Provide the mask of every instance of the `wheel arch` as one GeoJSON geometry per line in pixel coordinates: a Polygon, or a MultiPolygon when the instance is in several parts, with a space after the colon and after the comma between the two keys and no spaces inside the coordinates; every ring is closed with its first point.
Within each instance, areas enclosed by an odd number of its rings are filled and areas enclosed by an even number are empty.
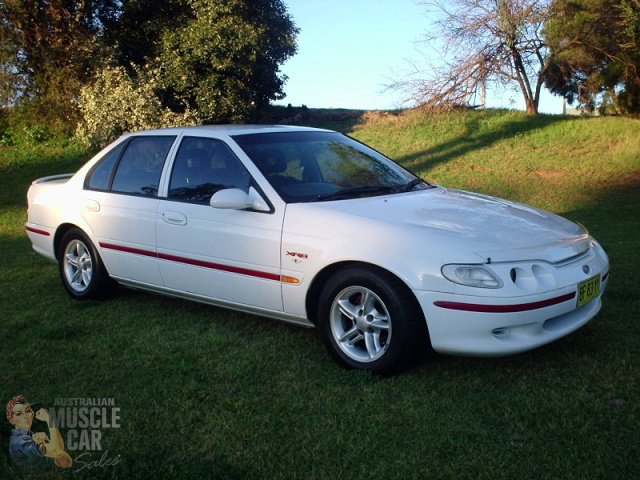
{"type": "Polygon", "coordinates": [[[415,295],[406,282],[392,272],[377,265],[370,263],[358,261],[343,261],[326,266],[317,274],[312,281],[307,293],[305,302],[307,317],[314,325],[317,325],[317,313],[320,294],[327,280],[341,270],[351,267],[363,267],[375,270],[385,275],[391,276],[408,292],[415,303],[415,309],[421,316],[420,320],[424,326],[425,332],[428,336],[428,328],[424,313],[415,295]]]}
{"type": "MultiPolygon", "coordinates": [[[[108,298],[114,294],[117,284],[115,280],[111,278],[107,268],[102,260],[99,252],[93,241],[84,229],[73,223],[63,223],[55,231],[53,242],[59,273],[65,288],[72,298],[76,300],[93,299],[100,300],[108,298]],[[67,260],[61,256],[69,243],[67,239],[72,240],[79,240],[89,252],[89,271],[90,269],[89,278],[85,283],[83,274],[83,282],[87,286],[80,290],[76,289],[69,278],[66,269],[67,260]]],[[[81,268],[79,263],[74,266],[78,271],[81,268]]]]}
{"type": "Polygon", "coordinates": [[[83,231],[80,227],[72,223],[62,223],[57,229],[54,235],[53,243],[54,255],[57,261],[60,261],[59,254],[61,244],[62,240],[67,232],[73,229],[77,229],[83,231]]]}

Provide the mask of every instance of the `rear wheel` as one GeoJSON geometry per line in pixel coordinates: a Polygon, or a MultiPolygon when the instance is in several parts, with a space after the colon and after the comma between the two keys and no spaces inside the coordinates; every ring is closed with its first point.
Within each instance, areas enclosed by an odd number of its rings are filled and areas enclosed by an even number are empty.
{"type": "Polygon", "coordinates": [[[75,299],[81,300],[86,299],[104,299],[113,293],[116,284],[109,276],[95,248],[87,236],[80,229],[72,229],[64,234],[60,246],[58,257],[59,270],[62,282],[69,295],[75,299]]]}
{"type": "Polygon", "coordinates": [[[342,270],[329,279],[321,293],[318,312],[318,325],[322,339],[333,358],[345,368],[365,369],[382,374],[393,374],[407,367],[416,357],[417,352],[421,347],[427,350],[426,329],[423,315],[412,293],[405,284],[389,273],[373,267],[359,266],[342,270]]]}

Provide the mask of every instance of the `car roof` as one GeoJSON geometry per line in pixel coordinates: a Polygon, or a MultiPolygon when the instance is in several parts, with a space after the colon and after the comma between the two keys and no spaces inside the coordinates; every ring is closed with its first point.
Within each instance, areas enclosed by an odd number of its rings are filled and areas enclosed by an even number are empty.
{"type": "Polygon", "coordinates": [[[329,132],[330,130],[321,129],[309,127],[294,126],[288,125],[238,125],[230,124],[228,125],[206,125],[178,127],[140,131],[128,133],[124,136],[139,135],[167,134],[170,133],[178,134],[183,133],[210,133],[214,132],[231,136],[258,133],[270,133],[300,131],[322,131],[329,132]]]}

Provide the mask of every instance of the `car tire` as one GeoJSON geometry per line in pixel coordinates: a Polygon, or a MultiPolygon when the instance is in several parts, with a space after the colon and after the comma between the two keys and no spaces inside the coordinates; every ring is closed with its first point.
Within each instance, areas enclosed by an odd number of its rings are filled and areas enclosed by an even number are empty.
{"type": "Polygon", "coordinates": [[[371,266],[354,266],[339,271],[330,278],[320,294],[318,312],[318,326],[321,337],[328,351],[338,364],[348,369],[361,369],[384,375],[392,375],[405,369],[415,360],[420,349],[429,350],[427,329],[423,314],[413,294],[405,284],[389,272],[371,266]]]}
{"type": "Polygon", "coordinates": [[[59,246],[58,257],[59,272],[63,285],[71,297],[78,300],[93,299],[103,299],[112,295],[115,289],[116,282],[110,278],[103,263],[94,246],[87,236],[81,230],[73,228],[65,233],[59,246]]]}

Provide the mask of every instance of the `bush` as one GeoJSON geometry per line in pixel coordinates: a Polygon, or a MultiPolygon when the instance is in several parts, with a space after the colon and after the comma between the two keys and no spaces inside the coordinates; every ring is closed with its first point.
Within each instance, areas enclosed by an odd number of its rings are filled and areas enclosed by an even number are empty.
{"type": "Polygon", "coordinates": [[[45,102],[35,99],[22,99],[18,104],[10,107],[5,107],[0,110],[0,146],[32,146],[44,144],[57,144],[66,143],[76,123],[72,118],[63,121],[51,113],[52,107],[45,102]]]}
{"type": "Polygon", "coordinates": [[[163,106],[156,92],[160,87],[158,71],[145,71],[135,68],[133,77],[122,67],[106,67],[99,72],[94,83],[82,88],[79,107],[81,115],[81,119],[76,130],[76,138],[86,145],[93,147],[102,147],[125,132],[182,125],[190,125],[198,123],[198,117],[183,103],[183,113],[177,113],[163,106]]]}

